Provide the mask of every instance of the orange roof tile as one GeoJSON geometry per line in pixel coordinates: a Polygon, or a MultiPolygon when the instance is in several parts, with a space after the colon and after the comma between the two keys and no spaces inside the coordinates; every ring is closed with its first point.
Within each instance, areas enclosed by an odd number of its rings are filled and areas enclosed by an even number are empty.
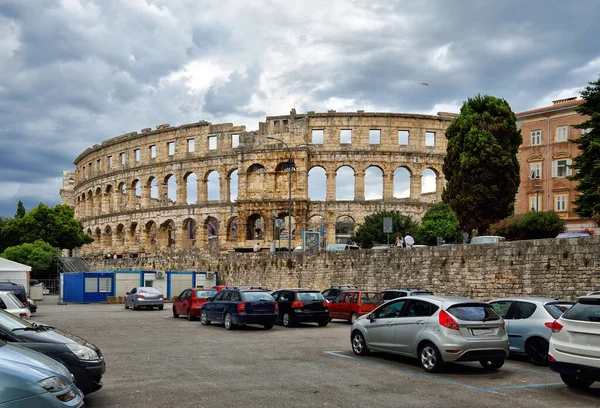
{"type": "Polygon", "coordinates": [[[581,104],[586,101],[581,99],[579,100],[569,101],[555,104],[548,106],[544,107],[516,113],[516,116],[518,116],[537,113],[541,113],[548,110],[552,110],[564,108],[581,104]]]}

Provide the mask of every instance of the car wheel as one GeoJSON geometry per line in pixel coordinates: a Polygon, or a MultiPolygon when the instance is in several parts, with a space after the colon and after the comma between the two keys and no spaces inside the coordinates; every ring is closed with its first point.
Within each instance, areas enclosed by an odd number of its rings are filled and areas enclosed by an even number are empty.
{"type": "Polygon", "coordinates": [[[269,330],[273,328],[274,324],[272,323],[266,323],[268,324],[264,324],[264,326],[265,330],[269,330]]]}
{"type": "Polygon", "coordinates": [[[190,310],[188,308],[186,316],[188,320],[188,321],[192,321],[196,320],[194,316],[192,315],[190,310]]]}
{"type": "Polygon", "coordinates": [[[355,313],[352,313],[351,317],[350,318],[350,323],[353,324],[355,323],[359,316],[355,313]]]}
{"type": "Polygon", "coordinates": [[[282,322],[284,327],[288,327],[293,326],[292,317],[287,313],[285,313],[282,318],[282,322]]]}
{"type": "Polygon", "coordinates": [[[479,361],[481,365],[484,369],[492,370],[496,370],[500,368],[504,365],[505,359],[501,358],[496,359],[486,360],[481,360],[479,361]]]}
{"type": "Polygon", "coordinates": [[[236,327],[235,326],[232,321],[231,317],[232,316],[228,313],[227,312],[224,318],[224,327],[228,330],[232,330],[236,327]]]}
{"type": "Polygon", "coordinates": [[[179,315],[176,311],[176,309],[174,305],[172,309],[173,316],[174,318],[178,318],[179,316],[179,315]]]}
{"type": "Polygon", "coordinates": [[[426,343],[420,347],[419,352],[419,359],[421,366],[425,371],[433,373],[443,371],[444,363],[438,350],[432,343],[426,343]]]}
{"type": "Polygon", "coordinates": [[[329,323],[328,320],[322,320],[324,321],[319,321],[318,324],[320,327],[326,327],[328,324],[329,323]]]}
{"type": "Polygon", "coordinates": [[[362,356],[369,354],[370,351],[366,345],[366,342],[361,332],[359,331],[355,331],[352,335],[351,339],[353,352],[357,355],[362,356]]]}
{"type": "Polygon", "coordinates": [[[526,342],[525,348],[525,352],[530,362],[535,365],[542,366],[547,365],[548,363],[547,357],[549,346],[548,342],[544,339],[540,338],[532,338],[526,342]]]}
{"type": "Polygon", "coordinates": [[[562,380],[568,387],[581,390],[589,388],[593,383],[595,381],[591,380],[578,379],[576,376],[577,375],[560,374],[562,380]]]}
{"type": "Polygon", "coordinates": [[[210,325],[211,321],[207,319],[207,312],[203,310],[202,311],[200,317],[200,321],[202,325],[210,325]]]}
{"type": "Polygon", "coordinates": [[[163,310],[164,309],[164,305],[160,305],[159,307],[158,305],[158,310],[163,310]]]}

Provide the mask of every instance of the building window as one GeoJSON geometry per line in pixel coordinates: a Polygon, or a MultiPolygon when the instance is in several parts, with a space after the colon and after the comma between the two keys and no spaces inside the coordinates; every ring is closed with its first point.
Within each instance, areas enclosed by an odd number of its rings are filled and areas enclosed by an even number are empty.
{"type": "Polygon", "coordinates": [[[530,163],[530,179],[541,179],[542,169],[542,164],[541,162],[537,162],[535,163],[530,163]]]}
{"type": "Polygon", "coordinates": [[[125,165],[126,161],[126,156],[124,152],[120,153],[120,159],[121,165],[125,165]]]}
{"type": "Polygon", "coordinates": [[[157,153],[156,149],[156,145],[152,145],[148,148],[150,148],[150,157],[153,158],[151,159],[156,158],[157,153]]]}
{"type": "Polygon", "coordinates": [[[135,149],[134,152],[135,157],[135,161],[138,162],[140,161],[140,149],[135,149]]]}
{"type": "Polygon", "coordinates": [[[340,132],[340,143],[343,144],[351,144],[352,142],[352,130],[350,129],[341,129],[340,132]]]}
{"type": "Polygon", "coordinates": [[[398,133],[398,144],[401,145],[408,145],[409,143],[409,131],[407,130],[399,130],[398,133]]]}
{"type": "Polygon", "coordinates": [[[566,211],[567,209],[566,205],[567,201],[567,195],[565,194],[560,194],[555,196],[555,211],[566,211]]]}
{"type": "Polygon", "coordinates": [[[169,156],[173,156],[175,153],[175,142],[168,142],[167,144],[168,150],[168,154],[169,156]]]}
{"type": "Polygon", "coordinates": [[[112,168],[113,166],[113,160],[112,156],[108,156],[108,164],[109,168],[112,168]]]}
{"type": "Polygon", "coordinates": [[[188,139],[187,142],[187,151],[190,153],[195,152],[195,139],[188,139]]]}
{"type": "Polygon", "coordinates": [[[209,136],[208,139],[208,146],[209,150],[216,150],[217,148],[217,136],[209,136]]]}
{"type": "Polygon", "coordinates": [[[236,148],[239,147],[239,134],[231,134],[232,142],[231,146],[232,148],[236,148]]]}
{"type": "Polygon", "coordinates": [[[311,143],[314,144],[323,144],[324,142],[324,130],[320,129],[321,130],[312,130],[311,143]]]}
{"type": "Polygon", "coordinates": [[[431,147],[435,146],[435,132],[426,132],[425,137],[425,146],[431,147]]]}
{"type": "Polygon", "coordinates": [[[541,200],[542,198],[541,194],[536,194],[538,195],[531,195],[530,198],[530,210],[533,211],[538,211],[542,210],[541,200]]]}
{"type": "Polygon", "coordinates": [[[531,146],[541,145],[542,143],[542,130],[533,130],[535,131],[531,131],[531,146]]]}
{"type": "Polygon", "coordinates": [[[556,128],[556,137],[555,141],[558,142],[564,142],[568,140],[569,126],[560,126],[556,128]]]}
{"type": "Polygon", "coordinates": [[[381,140],[381,130],[379,129],[370,129],[369,132],[369,144],[373,144],[377,145],[380,144],[381,140]]]}
{"type": "Polygon", "coordinates": [[[571,171],[569,166],[571,165],[571,159],[563,159],[559,160],[553,161],[552,166],[552,177],[559,178],[564,178],[571,175],[571,171]]]}
{"type": "Polygon", "coordinates": [[[102,159],[98,159],[97,162],[97,170],[100,171],[102,170],[102,159]]]}

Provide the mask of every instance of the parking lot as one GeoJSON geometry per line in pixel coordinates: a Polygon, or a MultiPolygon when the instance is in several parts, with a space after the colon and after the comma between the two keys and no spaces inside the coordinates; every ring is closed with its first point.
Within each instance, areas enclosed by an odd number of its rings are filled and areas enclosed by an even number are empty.
{"type": "Polygon", "coordinates": [[[451,364],[446,372],[438,375],[426,374],[414,360],[386,354],[376,354],[366,357],[355,357],[350,348],[348,323],[334,321],[324,328],[310,324],[290,329],[276,326],[270,331],[251,326],[228,332],[220,325],[201,326],[199,322],[189,322],[185,318],[173,319],[169,303],[163,311],[141,311],[125,310],[123,305],[58,305],[55,297],[39,302],[39,308],[33,319],[79,335],[96,344],[104,353],[107,365],[103,389],[86,397],[86,407],[150,407],[167,406],[190,407],[239,406],[262,407],[288,406],[365,407],[375,406],[446,407],[591,407],[600,405],[600,383],[585,392],[572,390],[563,385],[558,375],[544,367],[535,367],[518,358],[510,358],[498,372],[485,371],[478,363],[451,364]]]}

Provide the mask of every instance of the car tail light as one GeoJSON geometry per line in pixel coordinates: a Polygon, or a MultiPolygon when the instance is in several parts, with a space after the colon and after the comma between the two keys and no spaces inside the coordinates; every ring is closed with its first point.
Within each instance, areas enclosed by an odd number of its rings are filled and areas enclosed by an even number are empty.
{"type": "Polygon", "coordinates": [[[454,330],[459,330],[459,327],[456,321],[450,314],[443,310],[439,312],[439,324],[443,326],[444,327],[454,330]]]}
{"type": "Polygon", "coordinates": [[[299,301],[294,301],[291,306],[293,308],[304,308],[304,303],[299,301]]]}
{"type": "Polygon", "coordinates": [[[563,325],[562,325],[556,321],[552,321],[554,322],[547,322],[546,321],[545,326],[551,329],[552,333],[556,333],[560,332],[563,327],[563,325]]]}
{"type": "Polygon", "coordinates": [[[278,311],[279,310],[278,303],[279,302],[275,302],[275,309],[273,310],[278,311]]]}
{"type": "Polygon", "coordinates": [[[548,360],[551,362],[556,362],[556,359],[550,354],[548,354],[548,360]]]}
{"type": "Polygon", "coordinates": [[[28,303],[27,301],[23,301],[22,303],[25,307],[26,305],[27,307],[28,303]]]}
{"type": "Polygon", "coordinates": [[[138,299],[145,299],[145,296],[141,294],[137,294],[136,297],[138,299]]]}
{"type": "Polygon", "coordinates": [[[450,349],[449,350],[445,350],[447,353],[456,354],[460,353],[461,351],[462,350],[450,349]]]}
{"type": "Polygon", "coordinates": [[[28,313],[21,313],[20,312],[19,317],[25,320],[29,320],[29,318],[27,314],[28,313]]]}
{"type": "Polygon", "coordinates": [[[245,311],[245,303],[243,302],[239,302],[237,305],[237,311],[245,311]]]}
{"type": "Polygon", "coordinates": [[[330,302],[326,300],[324,302],[323,300],[323,305],[326,309],[327,307],[328,309],[330,302]]]}

